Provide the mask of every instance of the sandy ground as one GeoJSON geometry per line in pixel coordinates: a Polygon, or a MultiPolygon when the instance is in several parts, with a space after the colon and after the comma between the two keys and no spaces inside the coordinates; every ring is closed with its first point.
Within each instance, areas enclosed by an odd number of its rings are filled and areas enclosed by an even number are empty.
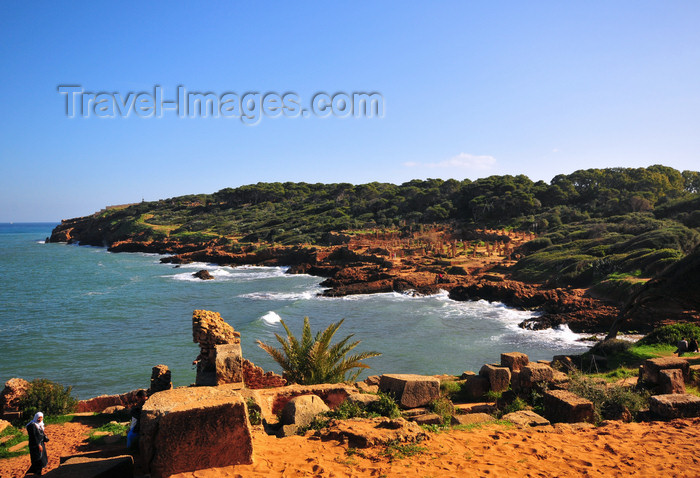
{"type": "MultiPolygon", "coordinates": [[[[70,422],[65,424],[55,425],[46,425],[45,430],[50,441],[46,444],[47,446],[48,466],[44,468],[44,472],[58,467],[60,457],[82,453],[95,449],[87,443],[88,434],[92,427],[82,423],[70,422]]],[[[28,454],[22,456],[6,459],[0,459],[0,477],[5,478],[10,478],[23,477],[25,473],[30,466],[30,459],[28,454]]]]}
{"type": "Polygon", "coordinates": [[[426,451],[410,458],[391,458],[381,455],[382,448],[359,450],[353,454],[347,453],[347,448],[334,441],[325,442],[299,437],[276,439],[257,431],[254,440],[254,464],[206,470],[175,475],[180,478],[294,476],[348,477],[381,476],[429,477],[502,476],[514,477],[649,476],[700,477],[700,461],[698,447],[700,436],[700,418],[643,424],[612,422],[603,427],[578,429],[575,425],[560,425],[538,429],[522,429],[493,426],[432,434],[430,439],[420,444],[426,451]]]}
{"type": "MultiPolygon", "coordinates": [[[[535,429],[522,429],[494,425],[468,430],[456,430],[431,434],[430,439],[418,444],[425,449],[410,458],[389,457],[383,454],[384,447],[352,450],[335,441],[322,441],[305,437],[274,438],[257,428],[254,433],[254,464],[213,469],[175,475],[180,478],[296,476],[323,477],[395,477],[448,477],[481,476],[536,477],[623,476],[656,477],[661,476],[700,477],[700,418],[666,422],[636,423],[611,422],[599,428],[559,425],[535,429]]],[[[45,471],[58,467],[59,456],[84,452],[93,449],[86,441],[90,426],[78,423],[67,423],[63,425],[49,425],[46,430],[51,439],[48,449],[49,465],[45,471]]],[[[0,476],[4,478],[22,477],[29,466],[29,456],[0,460],[0,476]]]]}

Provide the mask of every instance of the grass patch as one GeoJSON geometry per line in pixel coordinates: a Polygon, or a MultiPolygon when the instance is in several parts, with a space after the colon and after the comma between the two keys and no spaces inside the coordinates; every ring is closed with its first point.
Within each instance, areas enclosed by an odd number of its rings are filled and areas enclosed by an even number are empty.
{"type": "Polygon", "coordinates": [[[125,438],[129,429],[129,423],[123,423],[111,422],[92,430],[90,433],[88,440],[93,443],[103,443],[106,436],[119,436],[125,438]],[[107,435],[102,434],[107,432],[107,435]]]}
{"type": "Polygon", "coordinates": [[[18,451],[10,452],[8,449],[24,441],[27,441],[27,437],[23,435],[22,430],[9,425],[0,433],[0,437],[4,437],[11,436],[12,438],[0,446],[0,459],[9,458],[25,455],[29,453],[28,446],[18,451]]]}
{"type": "Polygon", "coordinates": [[[638,368],[621,367],[604,373],[592,374],[588,375],[591,377],[604,379],[609,382],[616,382],[620,380],[630,378],[636,377],[640,374],[638,368]]]}
{"type": "Polygon", "coordinates": [[[67,414],[65,415],[61,415],[45,416],[44,422],[48,425],[62,424],[73,421],[75,416],[72,414],[67,414]]]}
{"type": "Polygon", "coordinates": [[[569,391],[589,400],[593,403],[597,423],[604,419],[619,419],[625,411],[629,412],[634,419],[639,411],[648,405],[650,395],[647,391],[641,392],[637,392],[629,388],[616,385],[611,385],[586,375],[579,373],[575,373],[571,375],[571,380],[569,386],[569,391]]]}
{"type": "Polygon", "coordinates": [[[451,428],[454,430],[463,430],[468,431],[485,427],[489,427],[496,426],[510,428],[515,426],[511,421],[499,419],[494,421],[488,422],[470,424],[458,425],[451,428]]]}
{"type": "Polygon", "coordinates": [[[636,368],[646,360],[654,358],[672,355],[675,350],[675,346],[655,344],[657,345],[645,345],[637,343],[626,350],[607,356],[608,362],[608,369],[614,370],[620,368],[636,368]]]}
{"type": "Polygon", "coordinates": [[[412,443],[402,444],[396,441],[395,441],[388,444],[385,449],[380,454],[387,457],[391,460],[407,458],[422,454],[428,451],[428,448],[412,443]]]}

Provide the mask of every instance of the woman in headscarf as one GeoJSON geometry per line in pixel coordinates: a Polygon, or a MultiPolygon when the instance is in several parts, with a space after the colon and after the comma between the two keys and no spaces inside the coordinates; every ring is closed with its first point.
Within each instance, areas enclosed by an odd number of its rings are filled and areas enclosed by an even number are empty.
{"type": "Polygon", "coordinates": [[[44,443],[49,441],[48,437],[45,435],[43,417],[43,412],[37,412],[32,420],[28,423],[26,427],[28,434],[29,450],[30,452],[31,466],[27,472],[41,475],[43,467],[47,465],[48,460],[47,456],[46,447],[44,443]]]}

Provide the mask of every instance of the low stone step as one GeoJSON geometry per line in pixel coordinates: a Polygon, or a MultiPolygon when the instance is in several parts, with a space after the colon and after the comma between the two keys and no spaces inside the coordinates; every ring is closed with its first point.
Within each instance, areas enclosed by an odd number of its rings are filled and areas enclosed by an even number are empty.
{"type": "Polygon", "coordinates": [[[452,425],[470,425],[493,422],[496,418],[486,413],[480,413],[471,413],[453,416],[451,422],[452,425]]]}
{"type": "Polygon", "coordinates": [[[477,402],[479,403],[474,403],[454,404],[456,414],[483,413],[494,413],[497,411],[496,402],[477,402]]]}
{"type": "Polygon", "coordinates": [[[442,417],[436,414],[432,413],[427,414],[419,415],[408,418],[409,421],[412,421],[420,425],[440,425],[443,421],[442,417]]]}
{"type": "Polygon", "coordinates": [[[23,441],[23,442],[16,444],[9,448],[8,449],[9,452],[14,452],[19,451],[24,448],[28,446],[28,441],[23,441]]]}

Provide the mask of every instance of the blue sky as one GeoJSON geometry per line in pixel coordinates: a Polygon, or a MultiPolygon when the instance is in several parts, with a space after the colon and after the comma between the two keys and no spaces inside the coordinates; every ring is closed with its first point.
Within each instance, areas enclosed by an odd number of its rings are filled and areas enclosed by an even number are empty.
{"type": "Polygon", "coordinates": [[[494,174],[525,174],[536,181],[583,168],[664,164],[680,170],[700,168],[700,3],[694,1],[458,2],[216,2],[72,3],[7,1],[0,3],[0,222],[49,221],[90,214],[103,206],[201,193],[262,181],[353,182],[381,181],[399,183],[415,178],[474,179],[494,174]],[[181,118],[174,114],[158,117],[65,117],[65,96],[56,91],[59,85],[80,85],[86,92],[137,93],[159,86],[173,100],[178,84],[190,91],[296,94],[305,106],[316,93],[379,92],[384,99],[383,118],[264,117],[252,127],[235,118],[181,118]]]}

